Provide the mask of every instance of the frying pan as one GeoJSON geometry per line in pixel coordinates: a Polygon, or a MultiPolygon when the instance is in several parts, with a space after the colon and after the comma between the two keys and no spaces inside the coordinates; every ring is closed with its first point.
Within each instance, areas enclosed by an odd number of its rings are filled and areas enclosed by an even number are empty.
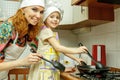
{"type": "Polygon", "coordinates": [[[110,68],[106,67],[102,69],[96,69],[95,66],[88,65],[80,66],[82,65],[77,65],[77,68],[81,74],[82,71],[82,73],[91,74],[101,74],[101,73],[109,71],[109,69],[110,68]]]}
{"type": "MultiPolygon", "coordinates": [[[[52,61],[45,59],[47,58],[41,57],[41,59],[50,63],[57,69],[61,70],[59,71],[64,71],[65,70],[65,66],[59,62],[57,61],[52,61]]],[[[36,53],[36,49],[35,51],[32,47],[31,49],[31,53],[32,52],[36,53]]]]}
{"type": "MultiPolygon", "coordinates": [[[[93,61],[96,65],[96,68],[99,69],[103,69],[104,67],[101,63],[95,60],[91,55],[88,50],[86,50],[88,55],[93,61]]],[[[80,42],[79,45],[83,46],[82,42],[81,44],[80,42]]]]}

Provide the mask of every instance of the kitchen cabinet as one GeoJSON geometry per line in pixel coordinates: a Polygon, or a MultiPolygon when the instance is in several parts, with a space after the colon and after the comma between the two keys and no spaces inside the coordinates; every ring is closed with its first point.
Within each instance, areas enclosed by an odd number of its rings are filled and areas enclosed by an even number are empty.
{"type": "Polygon", "coordinates": [[[73,6],[73,22],[74,24],[85,20],[88,19],[88,7],[84,6],[73,6]]]}
{"type": "MultiPolygon", "coordinates": [[[[101,5],[111,6],[111,5],[115,8],[113,9],[120,8],[120,5],[116,4],[111,4],[107,3],[97,2],[97,0],[72,0],[72,5],[79,5],[86,6],[90,5],[103,6],[101,5]]],[[[111,0],[110,1],[111,3],[111,0]]]]}
{"type": "Polygon", "coordinates": [[[78,5],[86,0],[72,0],[72,5],[78,5]]]}
{"type": "Polygon", "coordinates": [[[68,24],[72,24],[73,22],[72,18],[73,16],[73,12],[72,14],[73,10],[71,4],[71,0],[59,0],[57,1],[61,1],[63,7],[62,7],[64,11],[63,19],[60,24],[61,25],[63,25],[66,24],[64,25],[68,24]]]}
{"type": "MultiPolygon", "coordinates": [[[[114,9],[115,7],[113,5],[100,3],[96,2],[96,0],[71,0],[72,4],[71,5],[73,6],[72,9],[73,12],[71,13],[73,14],[72,17],[72,24],[68,24],[60,25],[59,29],[63,29],[67,30],[66,29],[70,30],[77,29],[83,27],[88,27],[95,26],[106,23],[114,21],[114,9]]],[[[65,20],[68,20],[69,16],[65,18],[67,19],[65,20]]],[[[69,14],[70,13],[66,14],[69,15],[69,14]]]]}
{"type": "MultiPolygon", "coordinates": [[[[71,30],[83,27],[89,27],[98,25],[114,21],[114,7],[113,5],[105,4],[100,3],[100,4],[96,2],[93,0],[79,0],[80,2],[82,2],[81,4],[77,6],[72,4],[73,7],[74,5],[73,10],[73,24],[71,25],[65,25],[60,28],[62,29],[69,29],[71,30]],[[82,4],[83,2],[85,4],[82,4]],[[86,2],[87,1],[89,2],[86,2]]],[[[77,2],[78,0],[76,0],[77,2]]]]}
{"type": "MultiPolygon", "coordinates": [[[[64,13],[62,21],[61,20],[60,25],[65,25],[74,23],[73,22],[72,18],[73,16],[73,12],[72,14],[73,10],[72,8],[73,8],[71,5],[71,0],[52,0],[54,1],[60,4],[61,4],[61,9],[63,9],[64,13]]],[[[50,0],[46,0],[46,4],[48,1],[50,0]]]]}
{"type": "MultiPolygon", "coordinates": [[[[88,6],[88,9],[84,9],[83,13],[84,12],[89,16],[85,16],[87,17],[85,19],[80,21],[81,22],[76,23],[75,26],[76,28],[83,27],[89,27],[98,25],[113,21],[114,21],[114,11],[113,7],[105,7],[99,6],[101,7],[97,6],[99,7],[95,6],[91,5],[93,6],[88,6]]],[[[79,16],[83,16],[81,14],[81,12],[79,16]]]]}
{"type": "Polygon", "coordinates": [[[91,5],[87,6],[75,6],[73,9],[73,24],[65,25],[60,26],[59,29],[67,29],[71,30],[76,29],[83,27],[89,27],[98,25],[114,21],[114,10],[113,6],[106,6],[108,7],[102,6],[96,6],[91,5]]]}

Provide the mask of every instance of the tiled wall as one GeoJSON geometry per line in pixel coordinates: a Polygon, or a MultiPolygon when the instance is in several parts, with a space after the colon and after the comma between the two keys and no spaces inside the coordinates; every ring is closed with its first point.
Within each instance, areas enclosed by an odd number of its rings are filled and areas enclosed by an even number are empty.
{"type": "MultiPolygon", "coordinates": [[[[106,46],[106,53],[107,57],[106,58],[107,62],[107,66],[111,66],[120,68],[120,62],[119,64],[120,58],[120,9],[116,9],[115,12],[115,21],[113,22],[109,22],[111,23],[104,24],[97,26],[93,26],[91,27],[91,31],[86,33],[87,32],[83,33],[79,33],[78,35],[71,34],[73,33],[70,31],[63,30],[59,31],[59,33],[61,44],[69,46],[77,46],[78,43],[81,42],[88,48],[90,53],[92,53],[92,45],[97,44],[102,44],[106,46]]],[[[91,61],[89,57],[85,58],[87,59],[88,64],[91,64],[91,61]]]]}
{"type": "MultiPolygon", "coordinates": [[[[77,42],[77,36],[70,31],[68,30],[59,30],[59,31],[57,31],[58,33],[61,45],[67,46],[66,47],[76,47],[78,42],[77,42]]],[[[61,59],[61,62],[66,61],[66,60],[70,62],[70,64],[65,66],[72,66],[72,63],[74,63],[75,62],[62,54],[61,55],[60,59],[61,59]]],[[[74,65],[74,64],[73,65],[74,65]]]]}
{"type": "Polygon", "coordinates": [[[20,2],[15,1],[11,1],[7,0],[9,1],[5,0],[0,0],[0,19],[6,19],[13,15],[14,13],[15,15],[16,10],[19,8],[20,2]]]}
{"type": "Polygon", "coordinates": [[[79,34],[78,36],[79,40],[78,38],[79,41],[77,42],[83,42],[88,48],[91,53],[92,47],[92,45],[97,44],[104,44],[106,47],[107,63],[108,66],[112,66],[120,68],[120,62],[119,64],[120,58],[120,9],[116,9],[115,12],[115,20],[116,21],[105,24],[97,26],[91,27],[91,31],[87,33],[79,34]]]}
{"type": "Polygon", "coordinates": [[[77,36],[76,35],[71,32],[73,31],[67,30],[61,30],[57,31],[60,39],[60,43],[63,45],[71,47],[70,46],[74,47],[72,46],[77,46],[77,42],[78,44],[77,40],[77,36]]]}

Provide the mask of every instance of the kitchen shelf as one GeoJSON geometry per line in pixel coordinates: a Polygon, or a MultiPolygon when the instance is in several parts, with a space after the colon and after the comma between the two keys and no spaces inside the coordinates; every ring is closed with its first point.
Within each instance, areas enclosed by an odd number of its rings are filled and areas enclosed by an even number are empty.
{"type": "Polygon", "coordinates": [[[116,4],[109,4],[105,3],[97,2],[97,0],[72,0],[72,5],[76,5],[87,6],[91,5],[100,6],[113,6],[114,8],[115,9],[120,8],[120,5],[116,4]]]}

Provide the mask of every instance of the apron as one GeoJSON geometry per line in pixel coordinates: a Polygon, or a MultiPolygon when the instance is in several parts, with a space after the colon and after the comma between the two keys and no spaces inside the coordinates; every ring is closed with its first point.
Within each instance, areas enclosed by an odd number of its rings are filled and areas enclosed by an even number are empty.
{"type": "MultiPolygon", "coordinates": [[[[60,80],[60,73],[58,69],[57,71],[57,69],[53,67],[54,66],[50,64],[50,63],[43,60],[40,60],[38,64],[31,65],[30,72],[29,73],[28,80],[60,80]]],[[[49,48],[51,49],[47,51],[49,52],[44,53],[40,53],[44,56],[43,57],[51,61],[54,60],[58,60],[58,57],[52,48],[49,48]]]]}
{"type": "MultiPolygon", "coordinates": [[[[13,43],[14,44],[12,44],[7,48],[5,50],[5,57],[4,61],[7,62],[8,61],[12,61],[18,59],[24,51],[26,47],[25,45],[25,47],[21,47],[17,45],[16,46],[16,42],[18,38],[18,32],[16,36],[16,37],[13,43]]],[[[7,71],[1,71],[0,74],[0,80],[8,80],[8,74],[9,70],[5,70],[7,71]]]]}
{"type": "MultiPolygon", "coordinates": [[[[60,80],[60,71],[53,67],[54,66],[50,64],[50,63],[43,60],[40,60],[38,64],[31,65],[31,67],[29,73],[28,80],[60,80]]],[[[53,47],[50,45],[47,45],[43,46],[40,47],[39,45],[38,47],[40,50],[41,51],[37,50],[37,53],[39,53],[45,58],[48,60],[53,61],[51,60],[58,61],[59,61],[59,52],[55,51],[53,47]]],[[[41,43],[40,41],[39,43],[41,43]]]]}

